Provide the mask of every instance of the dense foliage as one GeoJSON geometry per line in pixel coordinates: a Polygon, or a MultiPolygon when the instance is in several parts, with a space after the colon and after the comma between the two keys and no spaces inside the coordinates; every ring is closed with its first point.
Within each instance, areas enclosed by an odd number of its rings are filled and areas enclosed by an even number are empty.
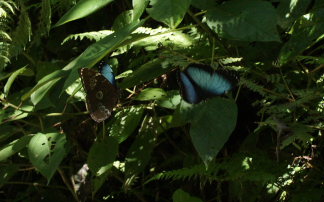
{"type": "Polygon", "coordinates": [[[22,0],[0,0],[0,84],[1,88],[0,101],[2,108],[0,112],[0,197],[7,201],[69,201],[175,201],[324,201],[324,141],[323,136],[324,122],[324,0],[99,0],[44,0],[40,1],[22,0]],[[85,105],[85,95],[80,80],[78,70],[84,67],[97,69],[98,63],[103,60],[110,64],[114,69],[120,94],[119,101],[110,118],[99,124],[91,119],[85,105]],[[225,95],[212,98],[197,104],[188,104],[181,98],[177,74],[193,63],[209,65],[213,68],[231,73],[238,79],[236,87],[225,95]]]}

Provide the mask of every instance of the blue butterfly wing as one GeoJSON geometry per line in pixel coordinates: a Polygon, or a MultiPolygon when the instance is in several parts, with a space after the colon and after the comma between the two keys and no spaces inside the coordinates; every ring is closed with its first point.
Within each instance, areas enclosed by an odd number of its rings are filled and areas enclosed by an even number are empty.
{"type": "Polygon", "coordinates": [[[180,71],[180,76],[181,82],[183,87],[182,88],[183,93],[186,101],[190,103],[197,103],[201,100],[200,99],[197,92],[195,87],[185,73],[181,72],[180,71]]]}
{"type": "Polygon", "coordinates": [[[208,94],[221,95],[232,89],[232,83],[220,73],[216,72],[211,73],[201,68],[192,67],[188,67],[186,71],[187,71],[187,73],[190,77],[201,90],[206,91],[208,94]]]}
{"type": "Polygon", "coordinates": [[[116,83],[114,74],[112,69],[110,65],[106,63],[102,66],[101,70],[101,74],[113,85],[116,86],[116,83]]]}

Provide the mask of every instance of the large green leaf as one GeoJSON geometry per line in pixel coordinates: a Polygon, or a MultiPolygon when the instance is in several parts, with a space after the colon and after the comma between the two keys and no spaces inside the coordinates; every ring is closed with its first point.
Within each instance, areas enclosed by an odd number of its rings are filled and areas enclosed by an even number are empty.
{"type": "Polygon", "coordinates": [[[191,112],[192,116],[191,120],[190,133],[192,140],[193,144],[199,155],[203,161],[206,165],[216,156],[228,139],[234,129],[236,125],[237,113],[237,107],[235,102],[231,100],[217,97],[206,101],[199,104],[195,105],[191,112]]]}
{"type": "Polygon", "coordinates": [[[20,138],[16,140],[15,140],[1,148],[0,151],[0,161],[4,161],[5,160],[9,157],[13,155],[21,150],[26,147],[26,146],[29,142],[32,137],[30,136],[24,136],[20,138]]]}
{"type": "Polygon", "coordinates": [[[38,82],[32,89],[22,96],[21,100],[24,101],[26,101],[32,95],[36,92],[37,95],[41,95],[42,93],[42,96],[38,96],[34,97],[34,103],[33,103],[34,105],[38,103],[41,100],[40,97],[43,98],[46,93],[47,92],[51,89],[47,88],[43,88],[44,85],[48,85],[46,86],[50,87],[54,86],[51,84],[54,84],[60,79],[66,76],[68,72],[67,71],[57,70],[53,72],[44,77],[40,80],[38,82]],[[35,99],[36,97],[39,99],[35,99]],[[39,90],[40,89],[42,90],[39,90]],[[44,91],[46,92],[43,92],[44,91]]]}
{"type": "Polygon", "coordinates": [[[159,58],[144,64],[135,71],[128,77],[123,80],[119,85],[120,88],[127,88],[132,87],[153,79],[171,70],[173,67],[168,65],[168,66],[162,64],[164,61],[164,59],[159,58]]]}
{"type": "Polygon", "coordinates": [[[160,99],[166,96],[166,92],[163,89],[159,88],[147,88],[143,90],[142,90],[138,96],[136,96],[135,100],[143,101],[156,100],[160,99]]]}
{"type": "Polygon", "coordinates": [[[144,110],[144,106],[142,105],[138,105],[140,106],[132,106],[121,110],[114,115],[114,121],[110,129],[110,136],[115,137],[118,141],[120,143],[126,140],[133,132],[138,126],[142,117],[144,110]]]}
{"type": "Polygon", "coordinates": [[[150,0],[132,0],[133,8],[133,21],[134,21],[140,18],[143,12],[144,12],[147,5],[149,1],[150,0]]]}
{"type": "Polygon", "coordinates": [[[34,105],[38,104],[48,93],[51,89],[61,78],[59,77],[48,82],[41,86],[31,94],[31,101],[33,104],[34,105]]]}
{"type": "Polygon", "coordinates": [[[166,92],[166,96],[165,96],[158,100],[156,102],[158,106],[171,109],[176,109],[180,103],[182,98],[181,97],[178,90],[171,90],[166,92]]]}
{"type": "Polygon", "coordinates": [[[90,149],[87,161],[89,167],[92,172],[97,176],[103,175],[105,173],[111,168],[116,157],[118,153],[118,141],[113,137],[105,137],[105,139],[104,140],[99,142],[95,142],[90,149]]]}
{"type": "Polygon", "coordinates": [[[229,39],[233,40],[252,41],[280,41],[276,27],[277,22],[277,18],[276,11],[269,2],[264,1],[248,0],[235,0],[231,1],[228,1],[220,6],[212,8],[207,11],[206,18],[208,26],[213,30],[220,36],[229,39]]]}
{"type": "Polygon", "coordinates": [[[47,178],[49,182],[59,165],[67,153],[65,146],[66,142],[66,138],[64,134],[56,133],[47,133],[49,134],[36,133],[32,138],[29,143],[28,148],[28,155],[31,162],[40,173],[47,178]]]}
{"type": "Polygon", "coordinates": [[[300,18],[300,22],[295,25],[293,29],[292,35],[288,42],[287,41],[280,51],[279,60],[282,65],[287,62],[291,59],[295,57],[307,48],[317,41],[317,39],[324,37],[324,8],[321,9],[317,10],[313,13],[310,13],[310,18],[307,20],[303,17],[300,18]]]}
{"type": "Polygon", "coordinates": [[[80,0],[80,1],[66,13],[64,15],[54,26],[55,27],[59,26],[71,21],[85,17],[93,13],[99,9],[100,9],[113,1],[114,0],[80,0]]]}
{"type": "Polygon", "coordinates": [[[153,7],[151,8],[147,8],[147,11],[152,18],[156,20],[164,23],[170,27],[173,28],[177,27],[181,22],[186,12],[190,5],[191,0],[151,0],[149,4],[153,7]]]}
{"type": "Polygon", "coordinates": [[[28,76],[32,76],[33,75],[33,71],[30,69],[26,67],[22,67],[11,74],[6,83],[3,90],[4,90],[4,94],[7,96],[12,85],[12,84],[16,78],[20,75],[28,76]]]}

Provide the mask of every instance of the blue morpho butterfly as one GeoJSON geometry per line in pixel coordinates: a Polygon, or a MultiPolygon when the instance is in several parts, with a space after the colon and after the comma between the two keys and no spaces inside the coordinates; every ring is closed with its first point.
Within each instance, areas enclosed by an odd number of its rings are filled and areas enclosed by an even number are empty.
{"type": "Polygon", "coordinates": [[[105,120],[110,116],[113,109],[116,105],[118,101],[118,88],[117,90],[115,79],[111,66],[105,63],[100,66],[100,73],[92,69],[88,68],[81,68],[79,71],[80,76],[82,81],[83,87],[86,93],[86,105],[87,109],[90,113],[91,118],[95,121],[99,123],[105,120]]]}
{"type": "Polygon", "coordinates": [[[231,78],[226,72],[222,71],[217,71],[213,70],[210,66],[204,65],[194,64],[190,64],[185,70],[179,73],[179,81],[181,94],[184,100],[191,104],[195,104],[200,102],[205,99],[219,95],[222,95],[233,88],[233,84],[234,78],[231,78]]]}

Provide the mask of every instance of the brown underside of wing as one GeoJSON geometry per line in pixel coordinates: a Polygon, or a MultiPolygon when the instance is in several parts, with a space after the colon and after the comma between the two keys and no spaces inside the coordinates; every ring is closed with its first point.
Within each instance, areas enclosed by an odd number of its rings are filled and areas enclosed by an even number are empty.
{"type": "Polygon", "coordinates": [[[118,101],[118,92],[117,88],[113,85],[102,75],[93,70],[86,68],[80,70],[80,74],[82,79],[83,86],[86,93],[86,102],[87,110],[89,111],[92,118],[94,120],[97,122],[101,122],[108,118],[111,114],[112,110],[116,105],[118,101]],[[102,99],[97,99],[96,94],[101,90],[103,95],[102,99]],[[90,86],[91,81],[93,85],[90,86]]]}

